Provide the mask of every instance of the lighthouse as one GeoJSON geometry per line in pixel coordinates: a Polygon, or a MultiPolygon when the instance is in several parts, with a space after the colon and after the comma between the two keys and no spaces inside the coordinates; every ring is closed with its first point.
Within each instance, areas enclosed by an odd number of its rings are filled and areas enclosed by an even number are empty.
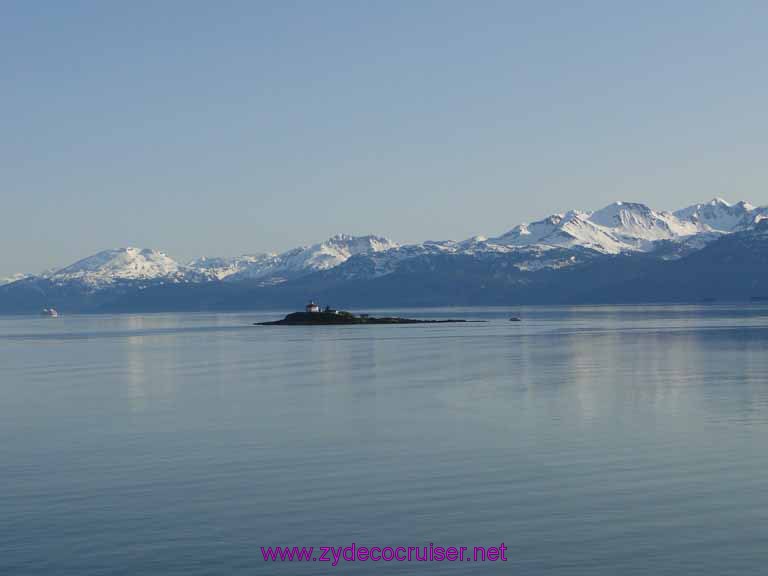
{"type": "Polygon", "coordinates": [[[306,306],[305,308],[307,313],[316,313],[320,312],[320,308],[318,304],[313,301],[310,301],[306,306]]]}

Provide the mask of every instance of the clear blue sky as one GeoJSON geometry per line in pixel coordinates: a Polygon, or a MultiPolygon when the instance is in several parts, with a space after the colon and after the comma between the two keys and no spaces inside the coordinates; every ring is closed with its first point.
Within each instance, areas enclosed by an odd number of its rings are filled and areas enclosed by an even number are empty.
{"type": "Polygon", "coordinates": [[[665,210],[718,196],[768,204],[768,33],[768,2],[655,2],[329,1],[49,1],[5,0],[0,7],[0,275],[62,265],[104,248],[131,245],[159,248],[178,258],[284,249],[339,233],[378,233],[402,242],[498,234],[521,222],[571,208],[594,209],[616,199],[640,201],[665,210]]]}

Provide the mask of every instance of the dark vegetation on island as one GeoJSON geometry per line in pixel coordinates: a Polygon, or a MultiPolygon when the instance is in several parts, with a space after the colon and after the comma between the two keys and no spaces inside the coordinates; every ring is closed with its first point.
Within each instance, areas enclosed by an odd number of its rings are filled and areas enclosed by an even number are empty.
{"type": "Polygon", "coordinates": [[[255,325],[265,326],[282,325],[304,326],[309,325],[370,325],[393,324],[426,324],[449,323],[461,323],[469,321],[462,319],[414,319],[395,317],[372,317],[365,315],[355,315],[347,311],[324,311],[322,312],[297,312],[288,314],[283,320],[255,323],[255,325]]]}

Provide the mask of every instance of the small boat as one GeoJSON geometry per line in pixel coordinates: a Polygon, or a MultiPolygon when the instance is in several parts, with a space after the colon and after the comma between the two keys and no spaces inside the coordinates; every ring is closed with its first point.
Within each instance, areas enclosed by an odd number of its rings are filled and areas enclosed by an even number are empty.
{"type": "Polygon", "coordinates": [[[517,317],[512,317],[508,320],[514,322],[520,322],[521,320],[521,318],[517,317]]]}
{"type": "Polygon", "coordinates": [[[41,316],[50,317],[58,317],[59,315],[58,311],[54,308],[52,307],[50,308],[44,308],[41,312],[41,316]]]}

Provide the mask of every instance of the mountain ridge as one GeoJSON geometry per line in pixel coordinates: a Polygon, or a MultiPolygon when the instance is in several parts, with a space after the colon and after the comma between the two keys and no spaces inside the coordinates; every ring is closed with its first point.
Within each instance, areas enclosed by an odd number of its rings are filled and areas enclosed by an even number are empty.
{"type": "Polygon", "coordinates": [[[708,202],[695,204],[673,212],[656,211],[641,203],[617,201],[593,212],[573,210],[548,216],[541,220],[517,225],[507,232],[495,237],[478,236],[462,241],[428,241],[420,244],[400,245],[380,235],[355,236],[338,234],[316,244],[298,247],[281,253],[267,252],[248,253],[232,257],[200,257],[185,263],[178,262],[159,250],[129,247],[104,250],[62,268],[36,275],[20,274],[7,278],[6,283],[34,276],[46,277],[56,281],[77,281],[97,287],[118,280],[145,280],[166,277],[169,281],[240,280],[268,277],[294,276],[298,273],[334,268],[354,255],[386,252],[402,249],[401,253],[430,252],[492,251],[501,252],[531,248],[540,251],[553,247],[567,248],[582,247],[609,254],[631,251],[650,251],[659,240],[685,241],[691,236],[710,233],[725,233],[747,229],[761,219],[768,217],[768,207],[755,207],[743,200],[732,205],[719,197],[708,202]]]}
{"type": "MultiPolygon", "coordinates": [[[[275,302],[311,296],[323,286],[357,300],[348,290],[352,285],[367,291],[372,299],[430,303],[429,293],[446,299],[449,292],[435,283],[452,283],[470,292],[454,294],[458,301],[500,302],[514,295],[532,299],[521,286],[540,286],[541,296],[557,302],[583,283],[585,295],[571,297],[588,300],[599,293],[601,299],[621,299],[620,295],[611,296],[601,289],[605,282],[579,275],[585,270],[613,275],[616,279],[685,268],[687,259],[728,237],[749,237],[755,246],[768,225],[768,208],[755,206],[743,201],[732,204],[718,198],[670,212],[654,210],[642,203],[618,201],[593,212],[572,210],[529,223],[523,223],[496,237],[477,236],[461,241],[445,240],[402,245],[381,236],[335,235],[324,241],[279,253],[257,252],[229,258],[203,257],[180,263],[159,250],[128,247],[104,250],[62,268],[36,275],[24,275],[0,285],[0,312],[13,313],[56,304],[74,311],[110,310],[120,302],[145,303],[150,308],[163,307],[149,299],[160,298],[169,307],[178,305],[166,299],[173,293],[190,307],[210,306],[217,310],[241,302],[239,294],[253,291],[253,302],[267,300],[275,302]],[[380,286],[389,286],[390,294],[379,293],[380,286]],[[579,278],[572,288],[565,284],[579,278]],[[405,289],[415,293],[406,298],[405,289]]],[[[617,289],[640,296],[630,286],[617,289]]],[[[736,251],[738,242],[723,243],[736,251]]],[[[744,255],[732,254],[736,261],[744,255]]],[[[758,254],[748,256],[759,261],[758,254]]]]}

